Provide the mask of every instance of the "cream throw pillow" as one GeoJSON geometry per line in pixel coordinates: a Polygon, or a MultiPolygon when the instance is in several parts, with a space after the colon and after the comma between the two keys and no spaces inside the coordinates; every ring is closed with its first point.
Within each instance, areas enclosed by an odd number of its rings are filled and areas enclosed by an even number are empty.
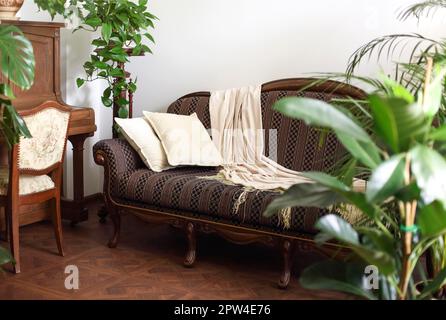
{"type": "Polygon", "coordinates": [[[121,129],[121,132],[132,147],[136,150],[147,167],[156,172],[160,172],[167,169],[171,168],[168,163],[166,155],[159,139],[145,118],[141,117],[142,118],[125,119],[115,118],[116,122],[121,129]]]}
{"type": "Polygon", "coordinates": [[[222,165],[222,157],[211,139],[207,131],[195,113],[189,116],[180,115],[165,113],[156,113],[143,111],[144,115],[151,125],[160,139],[166,153],[170,165],[175,166],[183,165],[206,166],[218,166],[222,165]]]}

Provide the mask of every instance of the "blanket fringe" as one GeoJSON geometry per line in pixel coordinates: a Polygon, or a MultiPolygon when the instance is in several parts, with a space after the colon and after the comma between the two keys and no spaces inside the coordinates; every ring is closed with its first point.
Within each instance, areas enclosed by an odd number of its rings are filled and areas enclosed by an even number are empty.
{"type": "MultiPolygon", "coordinates": [[[[248,198],[249,193],[253,192],[257,192],[261,191],[251,187],[243,187],[243,191],[238,195],[236,197],[232,211],[233,215],[239,214],[241,208],[246,202],[248,198]]],[[[292,208],[284,208],[278,211],[278,215],[279,221],[278,226],[283,226],[284,229],[291,229],[291,218],[292,208]]],[[[237,185],[229,180],[228,181],[220,171],[217,175],[205,176],[198,176],[199,179],[212,180],[218,181],[227,185],[237,185]]],[[[277,192],[283,192],[283,190],[270,190],[277,192]]]]}
{"type": "Polygon", "coordinates": [[[284,208],[280,210],[279,210],[278,214],[279,220],[278,226],[282,225],[285,230],[287,230],[291,228],[291,218],[292,208],[290,207],[286,208],[284,208]]]}
{"type": "Polygon", "coordinates": [[[365,221],[369,220],[367,218],[362,211],[355,206],[350,204],[339,204],[341,205],[334,206],[330,208],[329,209],[338,213],[343,219],[349,223],[354,226],[362,225],[365,221]]]}
{"type": "Polygon", "coordinates": [[[240,207],[245,203],[248,197],[248,194],[253,191],[252,190],[246,189],[244,189],[237,198],[234,204],[232,212],[234,214],[238,214],[239,212],[240,207]]]}

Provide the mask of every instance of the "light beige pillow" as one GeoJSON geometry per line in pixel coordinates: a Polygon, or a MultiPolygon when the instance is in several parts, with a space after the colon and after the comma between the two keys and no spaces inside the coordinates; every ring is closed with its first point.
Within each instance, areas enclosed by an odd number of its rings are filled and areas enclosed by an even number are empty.
{"type": "Polygon", "coordinates": [[[166,113],[156,113],[143,111],[144,115],[160,139],[166,153],[169,164],[173,166],[185,165],[206,166],[218,166],[222,165],[222,157],[211,139],[206,129],[198,118],[195,113],[190,116],[186,116],[166,113]]]}
{"type": "Polygon", "coordinates": [[[125,119],[115,118],[116,122],[121,129],[121,132],[130,145],[136,150],[147,167],[156,172],[160,172],[167,169],[171,168],[168,163],[166,155],[159,139],[145,118],[141,117],[142,118],[125,119]]]}

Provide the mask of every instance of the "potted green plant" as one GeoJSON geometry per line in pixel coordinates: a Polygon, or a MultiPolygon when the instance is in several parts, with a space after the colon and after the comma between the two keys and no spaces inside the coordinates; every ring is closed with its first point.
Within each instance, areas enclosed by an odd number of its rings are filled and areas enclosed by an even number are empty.
{"type": "Polygon", "coordinates": [[[154,28],[153,21],[157,19],[154,15],[147,11],[147,0],[140,0],[136,2],[129,0],[114,1],[96,0],[57,0],[49,2],[45,0],[34,0],[41,9],[47,10],[54,17],[57,13],[65,16],[76,15],[80,18],[80,26],[74,30],[82,29],[94,32],[100,29],[100,36],[92,41],[93,51],[90,56],[90,60],[85,62],[84,69],[87,77],[77,79],[77,84],[80,88],[86,82],[101,80],[107,81],[108,85],[102,95],[101,99],[104,106],[110,107],[115,103],[119,106],[118,115],[123,118],[128,118],[128,99],[121,93],[128,91],[134,93],[137,89],[136,83],[126,79],[126,75],[123,69],[123,64],[129,61],[129,57],[133,55],[140,55],[144,53],[151,53],[151,49],[143,42],[144,37],[154,44],[154,40],[148,29],[154,28]],[[66,4],[70,5],[67,9],[66,4]]]}
{"type": "Polygon", "coordinates": [[[434,127],[433,123],[441,107],[445,68],[436,68],[434,80],[428,70],[423,94],[417,99],[404,87],[388,78],[383,82],[386,87],[385,93],[372,94],[367,98],[368,113],[373,125],[369,131],[362,129],[354,115],[346,109],[319,101],[303,98],[285,98],[275,104],[274,109],[290,117],[302,120],[309,124],[333,130],[352,158],[354,162],[370,169],[366,192],[357,192],[352,188],[357,165],[350,166],[351,170],[342,179],[319,172],[306,172],[305,176],[312,179],[314,183],[296,185],[270,204],[264,215],[270,216],[283,208],[297,206],[306,202],[309,195],[315,200],[311,205],[324,208],[347,204],[356,207],[371,223],[361,226],[354,226],[336,214],[326,215],[317,222],[316,227],[321,231],[316,239],[321,244],[333,239],[351,249],[353,256],[347,261],[327,261],[309,267],[303,272],[300,281],[305,288],[339,290],[370,299],[427,299],[436,297],[446,283],[446,268],[440,268],[433,278],[426,277],[420,257],[432,248],[437,241],[446,235],[446,161],[440,150],[444,149],[446,138],[446,126],[434,127]],[[364,273],[366,266],[376,266],[379,271],[379,289],[372,291],[365,288],[364,273]],[[421,273],[423,291],[419,291],[416,286],[414,274],[415,270],[421,273]]]}

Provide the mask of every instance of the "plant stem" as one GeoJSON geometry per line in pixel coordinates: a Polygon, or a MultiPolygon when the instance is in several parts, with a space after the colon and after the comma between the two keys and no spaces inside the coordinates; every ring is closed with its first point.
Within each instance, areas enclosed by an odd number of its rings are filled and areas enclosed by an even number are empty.
{"type": "MultiPolygon", "coordinates": [[[[412,251],[412,231],[405,230],[404,235],[402,240],[403,252],[403,258],[401,274],[399,286],[401,293],[400,300],[405,300],[407,295],[407,291],[411,274],[410,270],[411,270],[410,258],[412,251]]],[[[408,228],[414,225],[416,212],[417,202],[415,201],[411,201],[400,205],[402,217],[404,221],[405,227],[408,228]]],[[[410,156],[408,155],[406,156],[405,179],[405,184],[409,186],[411,178],[410,169],[410,156]]]]}

